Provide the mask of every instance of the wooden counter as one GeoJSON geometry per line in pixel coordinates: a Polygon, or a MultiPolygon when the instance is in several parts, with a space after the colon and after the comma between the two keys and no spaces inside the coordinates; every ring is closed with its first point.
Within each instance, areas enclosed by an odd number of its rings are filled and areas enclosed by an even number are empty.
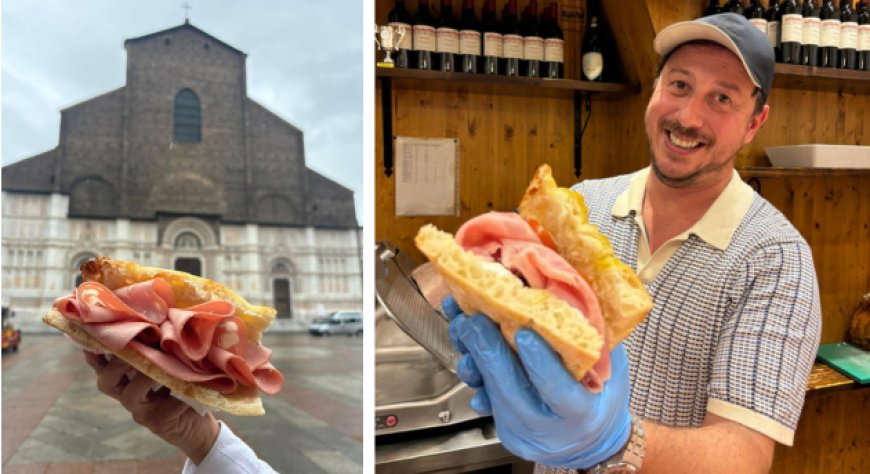
{"type": "Polygon", "coordinates": [[[840,473],[867,472],[870,467],[870,385],[860,385],[824,364],[816,363],[813,368],[808,385],[805,403],[792,448],[777,444],[771,473],[781,474],[840,473]]]}

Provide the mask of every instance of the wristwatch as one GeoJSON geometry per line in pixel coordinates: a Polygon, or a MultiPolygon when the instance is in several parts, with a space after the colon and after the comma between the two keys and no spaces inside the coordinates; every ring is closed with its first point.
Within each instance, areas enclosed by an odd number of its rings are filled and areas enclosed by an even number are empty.
{"type": "Polygon", "coordinates": [[[641,466],[644,454],[646,443],[646,434],[641,420],[632,414],[631,418],[632,430],[628,441],[625,447],[619,452],[610,458],[597,464],[586,470],[586,474],[610,474],[637,473],[641,466]]]}

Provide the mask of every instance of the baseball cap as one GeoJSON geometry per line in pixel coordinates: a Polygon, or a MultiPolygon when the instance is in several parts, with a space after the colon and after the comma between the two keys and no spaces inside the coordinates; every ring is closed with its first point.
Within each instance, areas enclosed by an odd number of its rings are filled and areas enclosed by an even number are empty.
{"type": "Polygon", "coordinates": [[[752,82],[760,89],[766,102],[773,81],[775,60],[774,53],[766,35],[741,15],[733,13],[723,13],[672,24],[658,33],[653,44],[655,51],[663,57],[682,44],[692,41],[705,40],[719,44],[734,53],[741,61],[752,82]]]}

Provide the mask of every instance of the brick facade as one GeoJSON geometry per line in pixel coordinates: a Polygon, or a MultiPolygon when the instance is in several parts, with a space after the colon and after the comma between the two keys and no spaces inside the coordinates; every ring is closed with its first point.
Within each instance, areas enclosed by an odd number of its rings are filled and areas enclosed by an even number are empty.
{"type": "Polygon", "coordinates": [[[105,255],[171,268],[179,258],[199,259],[206,277],[224,281],[254,303],[272,305],[274,280],[291,279],[291,312],[297,325],[331,309],[360,309],[362,292],[360,242],[352,191],[306,167],[303,132],[246,96],[246,54],[186,22],[177,27],[126,41],[127,69],[125,86],[62,110],[58,147],[3,168],[4,305],[17,306],[27,328],[38,329],[38,317],[74,280],[76,260],[83,255],[105,255]],[[200,142],[176,140],[176,98],[182,90],[192,91],[199,103],[200,142]],[[202,246],[180,248],[175,238],[186,232],[194,234],[202,246]]]}

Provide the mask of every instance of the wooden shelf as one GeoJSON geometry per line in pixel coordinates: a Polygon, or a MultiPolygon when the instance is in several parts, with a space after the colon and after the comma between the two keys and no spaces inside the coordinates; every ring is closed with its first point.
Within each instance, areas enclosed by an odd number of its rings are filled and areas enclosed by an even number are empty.
{"type": "Polygon", "coordinates": [[[870,177],[870,169],[862,168],[855,169],[851,168],[792,168],[770,167],[737,167],[737,170],[741,177],[746,178],[794,177],[830,177],[853,176],[866,176],[870,177]]]}
{"type": "Polygon", "coordinates": [[[857,388],[861,388],[857,383],[824,363],[816,362],[813,366],[807,383],[806,392],[811,393],[816,392],[828,393],[832,391],[857,388]]]}
{"type": "Polygon", "coordinates": [[[840,90],[844,92],[858,94],[870,94],[870,72],[865,71],[812,67],[779,63],[775,65],[774,88],[796,89],[814,91],[829,91],[840,90]]]}
{"type": "Polygon", "coordinates": [[[639,92],[640,87],[622,84],[559,79],[495,76],[480,74],[469,74],[457,72],[449,73],[428,70],[376,67],[376,78],[380,80],[381,94],[382,130],[384,172],[387,177],[393,174],[392,88],[423,90],[456,91],[507,96],[540,97],[552,97],[572,100],[574,109],[574,160],[575,174],[579,175],[581,171],[583,127],[581,123],[582,109],[588,115],[592,106],[592,98],[604,100],[618,100],[639,92]]]}
{"type": "Polygon", "coordinates": [[[385,68],[377,67],[375,77],[395,79],[396,86],[404,81],[412,81],[414,88],[425,89],[427,83],[441,90],[453,86],[467,87],[482,91],[503,95],[539,95],[571,97],[576,94],[594,93],[595,99],[617,100],[639,92],[640,87],[623,84],[560,79],[498,76],[479,74],[469,74],[457,72],[448,73],[437,71],[397,68],[385,68]]]}

